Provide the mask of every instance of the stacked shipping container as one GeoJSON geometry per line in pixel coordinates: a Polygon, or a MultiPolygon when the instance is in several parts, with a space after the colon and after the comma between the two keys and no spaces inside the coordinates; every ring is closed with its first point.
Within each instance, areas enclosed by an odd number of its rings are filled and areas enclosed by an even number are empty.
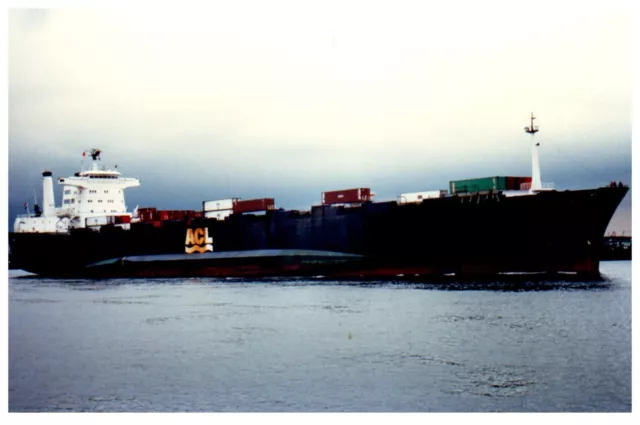
{"type": "Polygon", "coordinates": [[[150,222],[156,220],[157,213],[157,209],[155,208],[139,208],[138,211],[138,216],[141,222],[150,222]]]}
{"type": "Polygon", "coordinates": [[[342,204],[359,203],[371,201],[372,196],[370,188],[356,188],[352,189],[349,189],[325,192],[322,193],[322,205],[342,204]]]}
{"type": "Polygon", "coordinates": [[[262,198],[258,199],[242,200],[238,198],[231,198],[222,200],[204,201],[203,205],[204,216],[208,218],[224,219],[234,213],[258,212],[271,210],[275,210],[275,202],[273,198],[262,198]]]}
{"type": "Polygon", "coordinates": [[[450,182],[450,190],[451,194],[460,193],[477,192],[495,190],[493,191],[514,190],[522,190],[521,187],[523,184],[531,182],[531,177],[501,176],[495,176],[491,177],[451,181],[450,182]]]}
{"type": "Polygon", "coordinates": [[[260,199],[242,200],[238,200],[234,203],[233,210],[234,213],[257,212],[266,211],[275,209],[275,203],[273,198],[262,198],[260,199]]]}
{"type": "Polygon", "coordinates": [[[430,199],[443,197],[447,195],[447,190],[436,190],[434,191],[429,191],[409,193],[404,193],[399,196],[399,203],[414,203],[421,202],[425,199],[430,199]]]}
{"type": "Polygon", "coordinates": [[[205,218],[214,218],[218,220],[223,220],[233,214],[233,207],[238,198],[231,198],[227,199],[206,201],[203,202],[203,213],[205,218]]]}
{"type": "Polygon", "coordinates": [[[235,202],[236,202],[238,198],[232,198],[228,199],[217,200],[207,201],[203,201],[203,212],[214,211],[233,210],[233,206],[235,202]]]}
{"type": "Polygon", "coordinates": [[[141,222],[153,222],[158,221],[181,220],[204,217],[202,211],[188,210],[158,210],[155,208],[138,208],[138,216],[141,222]]]}
{"type": "Polygon", "coordinates": [[[223,220],[233,214],[233,210],[219,210],[217,211],[206,211],[203,213],[205,218],[214,218],[218,220],[223,220]]]}

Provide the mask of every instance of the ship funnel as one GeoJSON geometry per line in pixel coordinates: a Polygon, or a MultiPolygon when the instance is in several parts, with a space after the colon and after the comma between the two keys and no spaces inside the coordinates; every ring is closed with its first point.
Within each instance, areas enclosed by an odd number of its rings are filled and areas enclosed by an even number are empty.
{"type": "Polygon", "coordinates": [[[48,217],[55,216],[55,208],[54,191],[52,175],[51,171],[46,171],[42,173],[43,177],[43,205],[42,216],[48,217]]]}

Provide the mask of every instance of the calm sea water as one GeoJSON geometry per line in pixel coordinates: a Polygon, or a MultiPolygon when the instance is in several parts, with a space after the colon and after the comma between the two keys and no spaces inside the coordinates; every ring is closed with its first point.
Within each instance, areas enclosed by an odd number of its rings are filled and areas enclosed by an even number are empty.
{"type": "Polygon", "coordinates": [[[458,285],[453,287],[411,283],[342,283],[304,280],[260,281],[203,279],[72,281],[19,278],[9,279],[9,411],[33,411],[135,412],[140,411],[277,412],[522,412],[631,412],[631,262],[604,262],[600,268],[607,279],[597,283],[575,282],[458,285]]]}

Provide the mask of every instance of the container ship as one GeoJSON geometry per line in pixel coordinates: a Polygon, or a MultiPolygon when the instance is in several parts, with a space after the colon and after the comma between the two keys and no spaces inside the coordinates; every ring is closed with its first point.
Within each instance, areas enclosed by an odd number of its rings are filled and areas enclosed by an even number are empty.
{"type": "MultiPolygon", "coordinates": [[[[336,279],[395,279],[399,276],[474,278],[524,273],[575,274],[583,278],[599,278],[599,264],[602,259],[604,234],[611,218],[629,188],[621,183],[610,182],[602,187],[582,190],[558,190],[540,180],[539,143],[532,143],[532,176],[498,176],[450,181],[448,188],[400,194],[394,201],[376,201],[370,188],[363,187],[322,192],[319,203],[303,211],[278,208],[273,198],[249,199],[235,198],[203,201],[201,210],[161,210],[151,207],[128,210],[125,203],[124,190],[141,185],[138,179],[122,177],[117,170],[102,167],[99,148],[85,151],[89,166],[71,176],[56,179],[63,189],[61,206],[55,207],[53,174],[48,170],[42,173],[42,206],[16,217],[13,232],[8,233],[11,265],[42,276],[68,278],[145,277],[233,277],[318,276],[336,279]]],[[[539,130],[531,114],[531,127],[524,128],[532,135],[539,130]]]]}

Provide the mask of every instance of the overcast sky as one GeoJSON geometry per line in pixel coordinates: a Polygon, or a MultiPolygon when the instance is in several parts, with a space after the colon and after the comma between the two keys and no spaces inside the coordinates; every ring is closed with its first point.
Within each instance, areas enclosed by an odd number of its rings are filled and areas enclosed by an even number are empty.
{"type": "MultiPolygon", "coordinates": [[[[530,136],[523,131],[533,110],[540,126],[542,181],[553,181],[558,188],[579,188],[605,185],[612,179],[631,182],[631,26],[627,1],[541,1],[325,2],[226,2],[209,7],[90,9],[14,9],[9,12],[8,52],[9,102],[9,219],[41,189],[40,174],[48,168],[58,177],[78,171],[83,149],[102,148],[104,164],[117,164],[123,174],[141,179],[142,187],[128,190],[127,204],[172,209],[198,209],[204,199],[274,197],[278,207],[302,209],[319,202],[321,191],[354,187],[371,187],[379,199],[395,199],[399,193],[446,188],[449,180],[495,175],[530,175],[530,136]]],[[[631,232],[629,194],[615,217],[611,230],[631,232]]]]}

